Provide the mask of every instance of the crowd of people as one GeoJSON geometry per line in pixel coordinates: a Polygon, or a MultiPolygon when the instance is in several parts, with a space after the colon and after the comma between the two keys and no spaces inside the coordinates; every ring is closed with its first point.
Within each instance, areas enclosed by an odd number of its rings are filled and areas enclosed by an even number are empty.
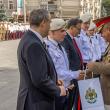
{"type": "Polygon", "coordinates": [[[29,29],[29,24],[23,24],[15,22],[16,23],[4,22],[0,22],[0,41],[9,40],[13,40],[21,38],[25,32],[29,29]]]}
{"type": "Polygon", "coordinates": [[[104,97],[105,110],[110,110],[110,72],[109,74],[110,68],[110,48],[109,44],[110,40],[110,20],[104,24],[98,30],[96,24],[92,20],[91,14],[87,13],[83,14],[80,18],[72,18],[67,21],[67,24],[62,18],[53,18],[52,20],[48,11],[43,9],[39,9],[37,10],[33,10],[30,14],[29,20],[30,28],[26,31],[21,40],[19,44],[17,53],[18,57],[18,63],[20,74],[20,83],[18,95],[17,106],[17,110],[82,110],[82,108],[78,86],[78,81],[84,79],[85,74],[83,70],[87,68],[88,76],[92,72],[100,74],[95,77],[100,77],[101,84],[102,88],[103,97],[104,97]]]}

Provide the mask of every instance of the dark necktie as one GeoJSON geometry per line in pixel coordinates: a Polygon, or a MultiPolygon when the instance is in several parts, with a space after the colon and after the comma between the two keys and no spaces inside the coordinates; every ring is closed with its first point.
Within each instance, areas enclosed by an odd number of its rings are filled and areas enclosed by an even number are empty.
{"type": "Polygon", "coordinates": [[[63,50],[60,43],[58,43],[59,50],[60,49],[63,53],[63,50]]]}
{"type": "Polygon", "coordinates": [[[46,50],[47,48],[47,46],[45,42],[43,42],[43,46],[44,46],[46,50]]]}
{"type": "Polygon", "coordinates": [[[92,45],[92,38],[90,38],[90,42],[92,45]]]}

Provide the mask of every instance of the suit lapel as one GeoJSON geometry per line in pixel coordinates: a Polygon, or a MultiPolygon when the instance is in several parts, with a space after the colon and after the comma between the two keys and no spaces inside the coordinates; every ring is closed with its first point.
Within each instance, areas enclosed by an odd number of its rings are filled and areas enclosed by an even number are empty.
{"type": "Polygon", "coordinates": [[[40,44],[45,53],[48,65],[49,68],[47,68],[51,71],[49,72],[52,73],[51,78],[53,75],[53,79],[54,77],[56,81],[57,79],[57,73],[53,62],[50,55],[49,54],[49,53],[41,41],[37,36],[36,34],[29,30],[28,32],[30,33],[32,37],[38,41],[39,41],[40,44]]]}
{"type": "Polygon", "coordinates": [[[48,51],[46,48],[44,48],[43,44],[41,44],[42,48],[43,48],[46,55],[46,57],[48,62],[48,64],[49,65],[48,68],[50,70],[50,73],[54,74],[52,75],[55,79],[57,81],[57,74],[53,61],[48,51]],[[54,75],[54,76],[53,75],[54,75]]]}
{"type": "Polygon", "coordinates": [[[67,34],[67,38],[70,45],[78,56],[79,56],[80,61],[81,65],[80,63],[81,67],[83,67],[83,63],[82,56],[80,52],[79,48],[76,43],[75,39],[72,39],[75,41],[72,41],[71,37],[68,35],[67,34]]]}
{"type": "Polygon", "coordinates": [[[77,52],[75,48],[72,40],[70,36],[68,35],[67,34],[67,39],[69,43],[69,44],[75,52],[76,54],[77,52]]]}

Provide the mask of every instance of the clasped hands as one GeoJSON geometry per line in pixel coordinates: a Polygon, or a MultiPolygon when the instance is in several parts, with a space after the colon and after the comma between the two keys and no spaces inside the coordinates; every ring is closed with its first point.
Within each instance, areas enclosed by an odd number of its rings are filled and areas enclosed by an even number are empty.
{"type": "Polygon", "coordinates": [[[57,84],[61,91],[60,96],[65,96],[69,94],[68,89],[70,89],[70,90],[74,88],[74,84],[70,85],[66,88],[65,89],[64,84],[62,80],[58,80],[57,83],[57,84]]]}

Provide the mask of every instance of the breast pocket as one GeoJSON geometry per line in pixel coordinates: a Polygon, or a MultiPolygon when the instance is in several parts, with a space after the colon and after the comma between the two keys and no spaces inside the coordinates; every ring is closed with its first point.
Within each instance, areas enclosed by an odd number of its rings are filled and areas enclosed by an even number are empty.
{"type": "Polygon", "coordinates": [[[58,64],[62,65],[64,60],[63,57],[63,55],[59,53],[55,53],[54,60],[56,64],[58,64]]]}
{"type": "Polygon", "coordinates": [[[84,49],[88,49],[90,45],[90,44],[87,40],[83,40],[82,47],[84,49]]]}

